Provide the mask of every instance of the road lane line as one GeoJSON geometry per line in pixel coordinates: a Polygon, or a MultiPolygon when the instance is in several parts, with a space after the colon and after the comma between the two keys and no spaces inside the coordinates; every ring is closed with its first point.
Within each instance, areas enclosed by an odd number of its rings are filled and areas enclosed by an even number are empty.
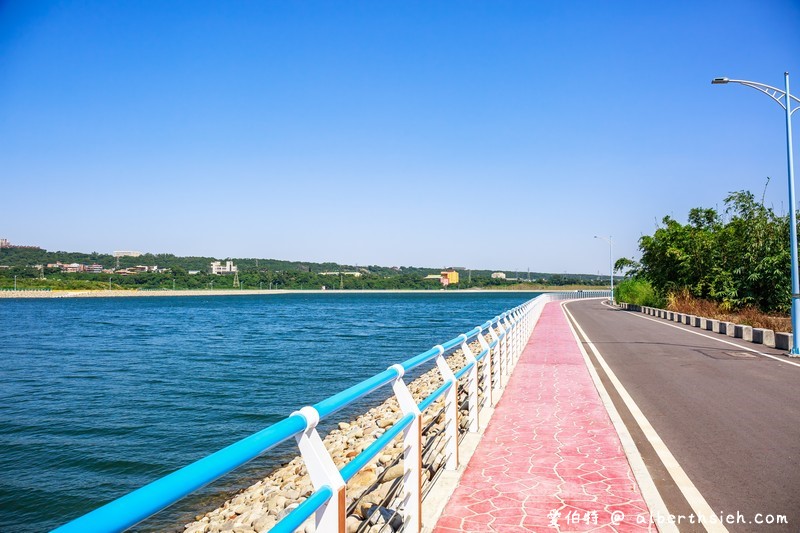
{"type": "Polygon", "coordinates": [[[677,461],[658,434],[601,355],[599,351],[566,306],[562,304],[564,311],[574,323],[576,329],[586,341],[586,344],[592,352],[627,407],[682,494],[697,516],[701,516],[705,518],[703,525],[709,533],[727,533],[727,528],[717,520],[712,523],[708,523],[709,519],[714,520],[717,516],[677,461]]]}
{"type": "MultiPolygon", "coordinates": [[[[622,447],[643,497],[652,516],[656,517],[661,516],[667,517],[670,513],[660,494],[628,429],[621,417],[592,363],[574,326],[572,320],[567,320],[568,324],[583,357],[588,370],[603,403],[620,439],[622,447]]],[[[658,526],[659,533],[672,533],[680,531],[675,524],[666,523],[658,526]]],[[[564,302],[561,306],[564,312],[564,302]]]]}
{"type": "MultiPolygon", "coordinates": [[[[761,352],[755,349],[732,342],[713,336],[689,329],[667,322],[662,319],[651,318],[636,312],[628,312],[630,315],[650,321],[671,327],[723,343],[766,357],[794,366],[800,367],[800,363],[788,360],[774,355],[761,352]]],[[[620,310],[619,308],[608,304],[605,301],[600,304],[615,310],[620,310]]]]}

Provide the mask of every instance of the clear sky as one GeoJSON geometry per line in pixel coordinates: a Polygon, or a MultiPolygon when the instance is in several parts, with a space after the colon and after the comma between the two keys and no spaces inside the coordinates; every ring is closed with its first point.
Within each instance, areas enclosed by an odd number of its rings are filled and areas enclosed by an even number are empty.
{"type": "MultiPolygon", "coordinates": [[[[766,202],[784,213],[787,208],[785,125],[782,110],[765,96],[741,85],[711,86],[713,76],[749,79],[783,87],[783,71],[791,71],[795,93],[800,94],[800,3],[791,0],[630,2],[572,1],[413,1],[49,2],[0,1],[0,237],[53,250],[109,252],[124,249],[164,253],[374,264],[595,273],[608,271],[608,246],[593,235],[613,235],[615,256],[638,257],[636,242],[666,214],[684,220],[690,207],[719,207],[729,191],[750,189],[760,198],[769,175],[766,202]]],[[[795,146],[800,145],[799,112],[795,116],[795,146]]]]}

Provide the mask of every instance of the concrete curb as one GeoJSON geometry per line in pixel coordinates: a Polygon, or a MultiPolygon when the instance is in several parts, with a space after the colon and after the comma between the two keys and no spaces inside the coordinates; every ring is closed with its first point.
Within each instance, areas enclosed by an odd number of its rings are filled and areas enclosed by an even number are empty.
{"type": "Polygon", "coordinates": [[[771,329],[759,328],[712,319],[655,308],[620,302],[616,304],[619,308],[626,311],[639,312],[651,316],[688,325],[730,337],[739,338],[745,341],[782,350],[789,350],[793,343],[793,333],[781,332],[775,332],[771,329]]]}

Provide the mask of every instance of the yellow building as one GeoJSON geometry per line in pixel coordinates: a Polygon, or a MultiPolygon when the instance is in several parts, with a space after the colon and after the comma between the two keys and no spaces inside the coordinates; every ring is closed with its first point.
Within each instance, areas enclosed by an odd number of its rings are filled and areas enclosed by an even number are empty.
{"type": "Polygon", "coordinates": [[[459,273],[454,270],[441,271],[441,280],[443,285],[455,284],[459,284],[459,273]]]}

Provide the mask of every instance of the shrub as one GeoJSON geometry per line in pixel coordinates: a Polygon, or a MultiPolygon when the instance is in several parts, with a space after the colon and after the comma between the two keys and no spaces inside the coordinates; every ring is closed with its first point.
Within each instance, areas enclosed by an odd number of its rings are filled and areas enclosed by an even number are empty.
{"type": "Polygon", "coordinates": [[[643,306],[656,307],[663,307],[664,303],[663,299],[658,296],[650,283],[646,280],[634,278],[622,280],[615,288],[615,297],[617,301],[643,306]]]}

